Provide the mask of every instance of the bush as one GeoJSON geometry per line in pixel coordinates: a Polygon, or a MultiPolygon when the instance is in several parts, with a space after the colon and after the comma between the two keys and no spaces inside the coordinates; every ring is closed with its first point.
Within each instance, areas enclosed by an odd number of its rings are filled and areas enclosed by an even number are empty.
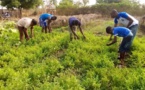
{"type": "Polygon", "coordinates": [[[134,15],[140,15],[138,16],[143,15],[144,15],[145,11],[144,13],[144,6],[142,5],[137,4],[121,3],[108,3],[110,4],[106,3],[100,3],[102,4],[97,4],[92,6],[82,7],[78,8],[80,7],[63,8],[59,8],[58,6],[57,11],[57,13],[60,15],[73,15],[84,14],[88,14],[95,13],[103,15],[101,16],[105,16],[109,17],[108,16],[110,17],[110,12],[112,9],[116,9],[121,12],[124,11],[134,15]]]}

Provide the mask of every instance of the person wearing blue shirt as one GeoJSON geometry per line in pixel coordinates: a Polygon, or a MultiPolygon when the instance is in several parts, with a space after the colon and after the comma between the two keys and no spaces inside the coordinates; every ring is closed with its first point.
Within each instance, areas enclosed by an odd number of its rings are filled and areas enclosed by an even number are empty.
{"type": "Polygon", "coordinates": [[[113,35],[114,35],[114,38],[111,43],[108,43],[107,46],[109,46],[117,42],[117,36],[122,37],[123,37],[123,39],[119,48],[120,58],[119,58],[121,62],[121,66],[122,64],[124,67],[124,62],[125,54],[126,52],[130,51],[131,43],[129,42],[131,42],[133,37],[133,33],[131,32],[132,31],[127,28],[123,27],[114,27],[114,28],[110,26],[109,25],[106,29],[106,33],[113,35]]]}
{"type": "Polygon", "coordinates": [[[77,25],[79,29],[84,38],[85,38],[85,37],[82,30],[81,26],[81,22],[75,17],[70,17],[69,20],[69,24],[70,30],[69,28],[70,36],[70,40],[72,40],[74,35],[74,39],[78,39],[79,39],[78,35],[75,33],[76,29],[76,27],[77,25]]]}
{"type": "Polygon", "coordinates": [[[42,28],[42,32],[44,32],[44,29],[46,34],[48,32],[47,29],[48,28],[50,34],[51,30],[52,31],[50,22],[51,24],[52,21],[57,19],[57,17],[53,15],[47,13],[43,13],[45,14],[40,15],[39,20],[40,25],[42,28]]]}
{"type": "MultiPolygon", "coordinates": [[[[130,29],[133,34],[133,35],[132,42],[133,40],[136,35],[138,28],[138,24],[139,24],[138,20],[134,18],[134,17],[129,14],[125,12],[119,12],[115,9],[113,9],[111,13],[111,17],[114,18],[114,24],[115,22],[114,27],[115,27],[119,25],[120,24],[125,27],[130,29]]],[[[109,38],[112,39],[112,36],[109,38]]],[[[132,43],[131,41],[130,43],[132,43]]]]}

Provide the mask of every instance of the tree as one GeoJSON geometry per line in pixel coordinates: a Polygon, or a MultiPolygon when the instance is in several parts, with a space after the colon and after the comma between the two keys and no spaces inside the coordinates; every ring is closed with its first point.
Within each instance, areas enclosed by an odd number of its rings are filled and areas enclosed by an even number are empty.
{"type": "Polygon", "coordinates": [[[121,2],[121,0],[96,0],[96,3],[116,3],[121,2]]]}
{"type": "Polygon", "coordinates": [[[20,13],[20,19],[22,16],[22,9],[28,9],[36,7],[42,3],[42,0],[1,0],[2,4],[2,6],[6,6],[9,10],[9,8],[15,9],[13,8],[18,8],[18,9],[20,13]]]}
{"type": "Polygon", "coordinates": [[[85,6],[86,6],[87,3],[89,3],[89,0],[83,0],[84,7],[85,6]]]}
{"type": "Polygon", "coordinates": [[[55,5],[56,7],[57,3],[57,0],[45,0],[43,1],[47,4],[51,4],[50,3],[55,5]]]}
{"type": "Polygon", "coordinates": [[[59,3],[59,7],[62,8],[67,8],[75,6],[74,5],[73,0],[63,0],[59,3]]]}
{"type": "Polygon", "coordinates": [[[96,0],[96,3],[121,3],[119,2],[124,3],[139,3],[139,0],[96,0]]]}
{"type": "Polygon", "coordinates": [[[50,2],[52,2],[56,7],[57,5],[57,0],[50,0],[50,2]]]}
{"type": "Polygon", "coordinates": [[[83,3],[80,1],[76,1],[78,2],[75,2],[74,6],[75,4],[78,8],[79,7],[83,6],[83,3]]]}

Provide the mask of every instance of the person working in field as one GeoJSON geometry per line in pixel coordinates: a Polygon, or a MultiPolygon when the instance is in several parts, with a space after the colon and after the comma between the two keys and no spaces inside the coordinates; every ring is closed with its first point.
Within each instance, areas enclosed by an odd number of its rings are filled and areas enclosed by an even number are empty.
{"type": "Polygon", "coordinates": [[[28,40],[29,40],[29,38],[33,36],[33,26],[36,25],[37,25],[37,21],[34,19],[29,18],[25,17],[26,18],[22,18],[17,22],[17,26],[19,31],[20,37],[20,41],[24,40],[23,39],[23,33],[25,35],[25,39],[28,40]],[[29,37],[27,30],[30,26],[30,28],[31,32],[30,30],[31,33],[29,37]]]}
{"type": "Polygon", "coordinates": [[[40,15],[39,21],[41,28],[42,26],[42,31],[43,33],[45,29],[45,33],[47,33],[49,29],[49,33],[52,31],[51,27],[51,23],[52,21],[57,19],[57,17],[53,15],[47,13],[43,13],[45,14],[40,15]],[[48,28],[48,29],[47,30],[47,28],[48,28]]]}
{"type": "Polygon", "coordinates": [[[70,38],[71,41],[74,37],[74,39],[79,39],[78,35],[76,33],[77,25],[79,29],[84,38],[86,38],[83,33],[81,26],[81,22],[75,17],[70,17],[69,20],[69,24],[70,30],[69,28],[70,38]]]}
{"type": "MultiPolygon", "coordinates": [[[[115,18],[114,21],[115,25],[114,23],[114,27],[118,26],[118,24],[120,24],[127,28],[128,28],[132,31],[133,35],[132,42],[134,38],[136,35],[136,31],[137,33],[139,21],[129,14],[125,12],[118,12],[117,10],[113,9],[111,13],[111,17],[114,18],[115,18]]],[[[112,36],[109,38],[112,39],[112,36]]],[[[130,43],[132,43],[131,41],[130,43]]]]}
{"type": "Polygon", "coordinates": [[[124,66],[124,62],[125,54],[126,52],[130,51],[130,49],[131,43],[129,42],[131,42],[133,37],[133,33],[127,28],[123,27],[117,27],[111,28],[113,27],[109,26],[106,28],[106,32],[109,34],[114,35],[114,38],[112,42],[107,44],[107,46],[109,46],[117,42],[117,36],[122,37],[123,37],[123,39],[119,48],[120,58],[119,58],[121,62],[121,65],[124,66]]]}

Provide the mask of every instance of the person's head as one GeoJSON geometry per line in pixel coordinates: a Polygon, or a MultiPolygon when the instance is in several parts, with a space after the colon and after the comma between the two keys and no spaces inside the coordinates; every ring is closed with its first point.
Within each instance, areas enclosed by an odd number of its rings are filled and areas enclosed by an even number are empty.
{"type": "Polygon", "coordinates": [[[31,24],[31,26],[37,25],[37,21],[34,19],[32,19],[31,24]]]}
{"type": "Polygon", "coordinates": [[[52,16],[51,19],[52,20],[56,20],[58,18],[56,16],[52,16]]]}
{"type": "Polygon", "coordinates": [[[74,20],[73,22],[72,20],[72,25],[79,25],[79,24],[78,20],[74,20]]]}
{"type": "Polygon", "coordinates": [[[107,26],[109,27],[106,27],[106,33],[108,34],[112,34],[112,30],[113,31],[111,26],[107,26]]]}
{"type": "Polygon", "coordinates": [[[113,18],[114,18],[118,16],[118,11],[115,9],[113,9],[110,14],[112,19],[113,18]]]}

